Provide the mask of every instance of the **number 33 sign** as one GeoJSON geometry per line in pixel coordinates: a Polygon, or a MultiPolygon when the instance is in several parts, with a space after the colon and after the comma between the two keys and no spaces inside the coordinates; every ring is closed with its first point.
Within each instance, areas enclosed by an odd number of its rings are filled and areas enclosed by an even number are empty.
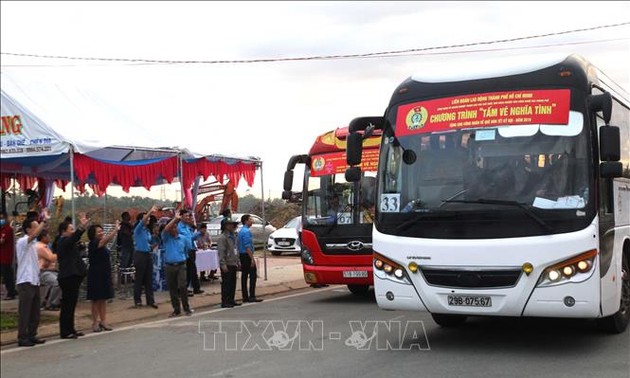
{"type": "Polygon", "coordinates": [[[400,193],[391,194],[382,194],[380,201],[380,211],[385,212],[400,212],[400,193]]]}

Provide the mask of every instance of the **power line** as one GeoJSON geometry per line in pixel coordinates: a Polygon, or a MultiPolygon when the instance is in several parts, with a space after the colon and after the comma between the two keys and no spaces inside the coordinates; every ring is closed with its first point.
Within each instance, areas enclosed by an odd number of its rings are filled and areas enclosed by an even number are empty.
{"type": "MultiPolygon", "coordinates": [[[[556,43],[528,46],[506,47],[498,48],[476,49],[471,49],[454,51],[422,52],[403,54],[396,54],[365,57],[370,59],[387,58],[393,58],[415,56],[453,55],[458,54],[483,53],[501,51],[510,51],[536,49],[554,47],[571,46],[578,45],[604,43],[624,41],[630,40],[629,37],[620,38],[567,42],[556,43]]],[[[48,68],[63,67],[112,67],[112,64],[93,64],[87,65],[73,64],[0,64],[1,67],[37,68],[38,67],[48,68]]],[[[156,63],[127,63],[120,66],[132,67],[135,66],[141,67],[152,66],[162,66],[162,64],[156,63]]],[[[178,64],[172,64],[174,67],[178,64]]]]}
{"type": "Polygon", "coordinates": [[[59,59],[89,61],[114,62],[139,63],[164,64],[241,64],[302,61],[327,60],[357,58],[364,58],[382,56],[392,56],[403,54],[417,53],[427,51],[440,50],[478,46],[520,41],[584,32],[629,25],[630,21],[620,23],[597,26],[528,36],[496,40],[428,47],[398,50],[353,54],[323,55],[300,57],[272,58],[247,59],[233,60],[167,60],[136,58],[115,58],[93,57],[68,56],[33,54],[5,52],[0,52],[1,55],[24,57],[50,59],[59,59]]]}

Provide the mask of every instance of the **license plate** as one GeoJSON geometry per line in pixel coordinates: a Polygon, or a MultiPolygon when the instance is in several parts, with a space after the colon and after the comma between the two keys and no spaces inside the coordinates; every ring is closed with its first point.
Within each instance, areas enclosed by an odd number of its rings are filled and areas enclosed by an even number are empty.
{"type": "Polygon", "coordinates": [[[368,272],[366,271],[343,271],[343,277],[346,278],[367,278],[368,276],[368,272]]]}
{"type": "Polygon", "coordinates": [[[460,306],[483,307],[492,307],[491,297],[485,296],[464,296],[450,295],[446,298],[448,298],[448,306],[460,306]]]}
{"type": "Polygon", "coordinates": [[[292,243],[284,241],[281,241],[277,243],[280,246],[288,246],[292,243]]]}

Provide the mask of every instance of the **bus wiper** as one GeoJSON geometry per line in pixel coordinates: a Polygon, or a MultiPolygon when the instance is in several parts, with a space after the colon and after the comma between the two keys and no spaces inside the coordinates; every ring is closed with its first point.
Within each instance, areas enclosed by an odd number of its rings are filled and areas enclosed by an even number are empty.
{"type": "Polygon", "coordinates": [[[411,218],[397,226],[397,231],[401,232],[405,230],[414,224],[420,219],[424,218],[425,219],[429,218],[432,219],[440,218],[443,219],[450,218],[454,218],[458,215],[455,213],[449,213],[445,212],[439,213],[419,212],[415,212],[411,218]]]}
{"type": "Polygon", "coordinates": [[[488,199],[466,200],[452,200],[448,199],[446,200],[442,200],[443,203],[458,203],[479,204],[500,205],[517,207],[523,210],[526,215],[537,223],[545,229],[549,233],[553,233],[553,228],[548,224],[533,211],[527,206],[527,204],[515,201],[504,200],[488,199]]]}
{"type": "Polygon", "coordinates": [[[325,231],[324,230],[323,236],[326,236],[337,226],[338,222],[338,216],[334,216],[334,222],[329,225],[328,226],[325,231]]]}

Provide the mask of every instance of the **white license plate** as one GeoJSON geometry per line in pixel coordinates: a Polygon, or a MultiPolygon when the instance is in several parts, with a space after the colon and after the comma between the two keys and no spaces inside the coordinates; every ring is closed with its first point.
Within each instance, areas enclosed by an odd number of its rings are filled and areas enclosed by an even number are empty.
{"type": "Polygon", "coordinates": [[[343,271],[343,277],[346,278],[367,278],[368,276],[368,272],[366,271],[343,271]]]}
{"type": "Polygon", "coordinates": [[[468,296],[450,295],[447,297],[449,306],[460,306],[483,307],[491,307],[492,305],[491,297],[487,296],[468,296]]]}
{"type": "Polygon", "coordinates": [[[277,243],[280,246],[288,246],[292,243],[284,241],[281,241],[277,243]]]}

